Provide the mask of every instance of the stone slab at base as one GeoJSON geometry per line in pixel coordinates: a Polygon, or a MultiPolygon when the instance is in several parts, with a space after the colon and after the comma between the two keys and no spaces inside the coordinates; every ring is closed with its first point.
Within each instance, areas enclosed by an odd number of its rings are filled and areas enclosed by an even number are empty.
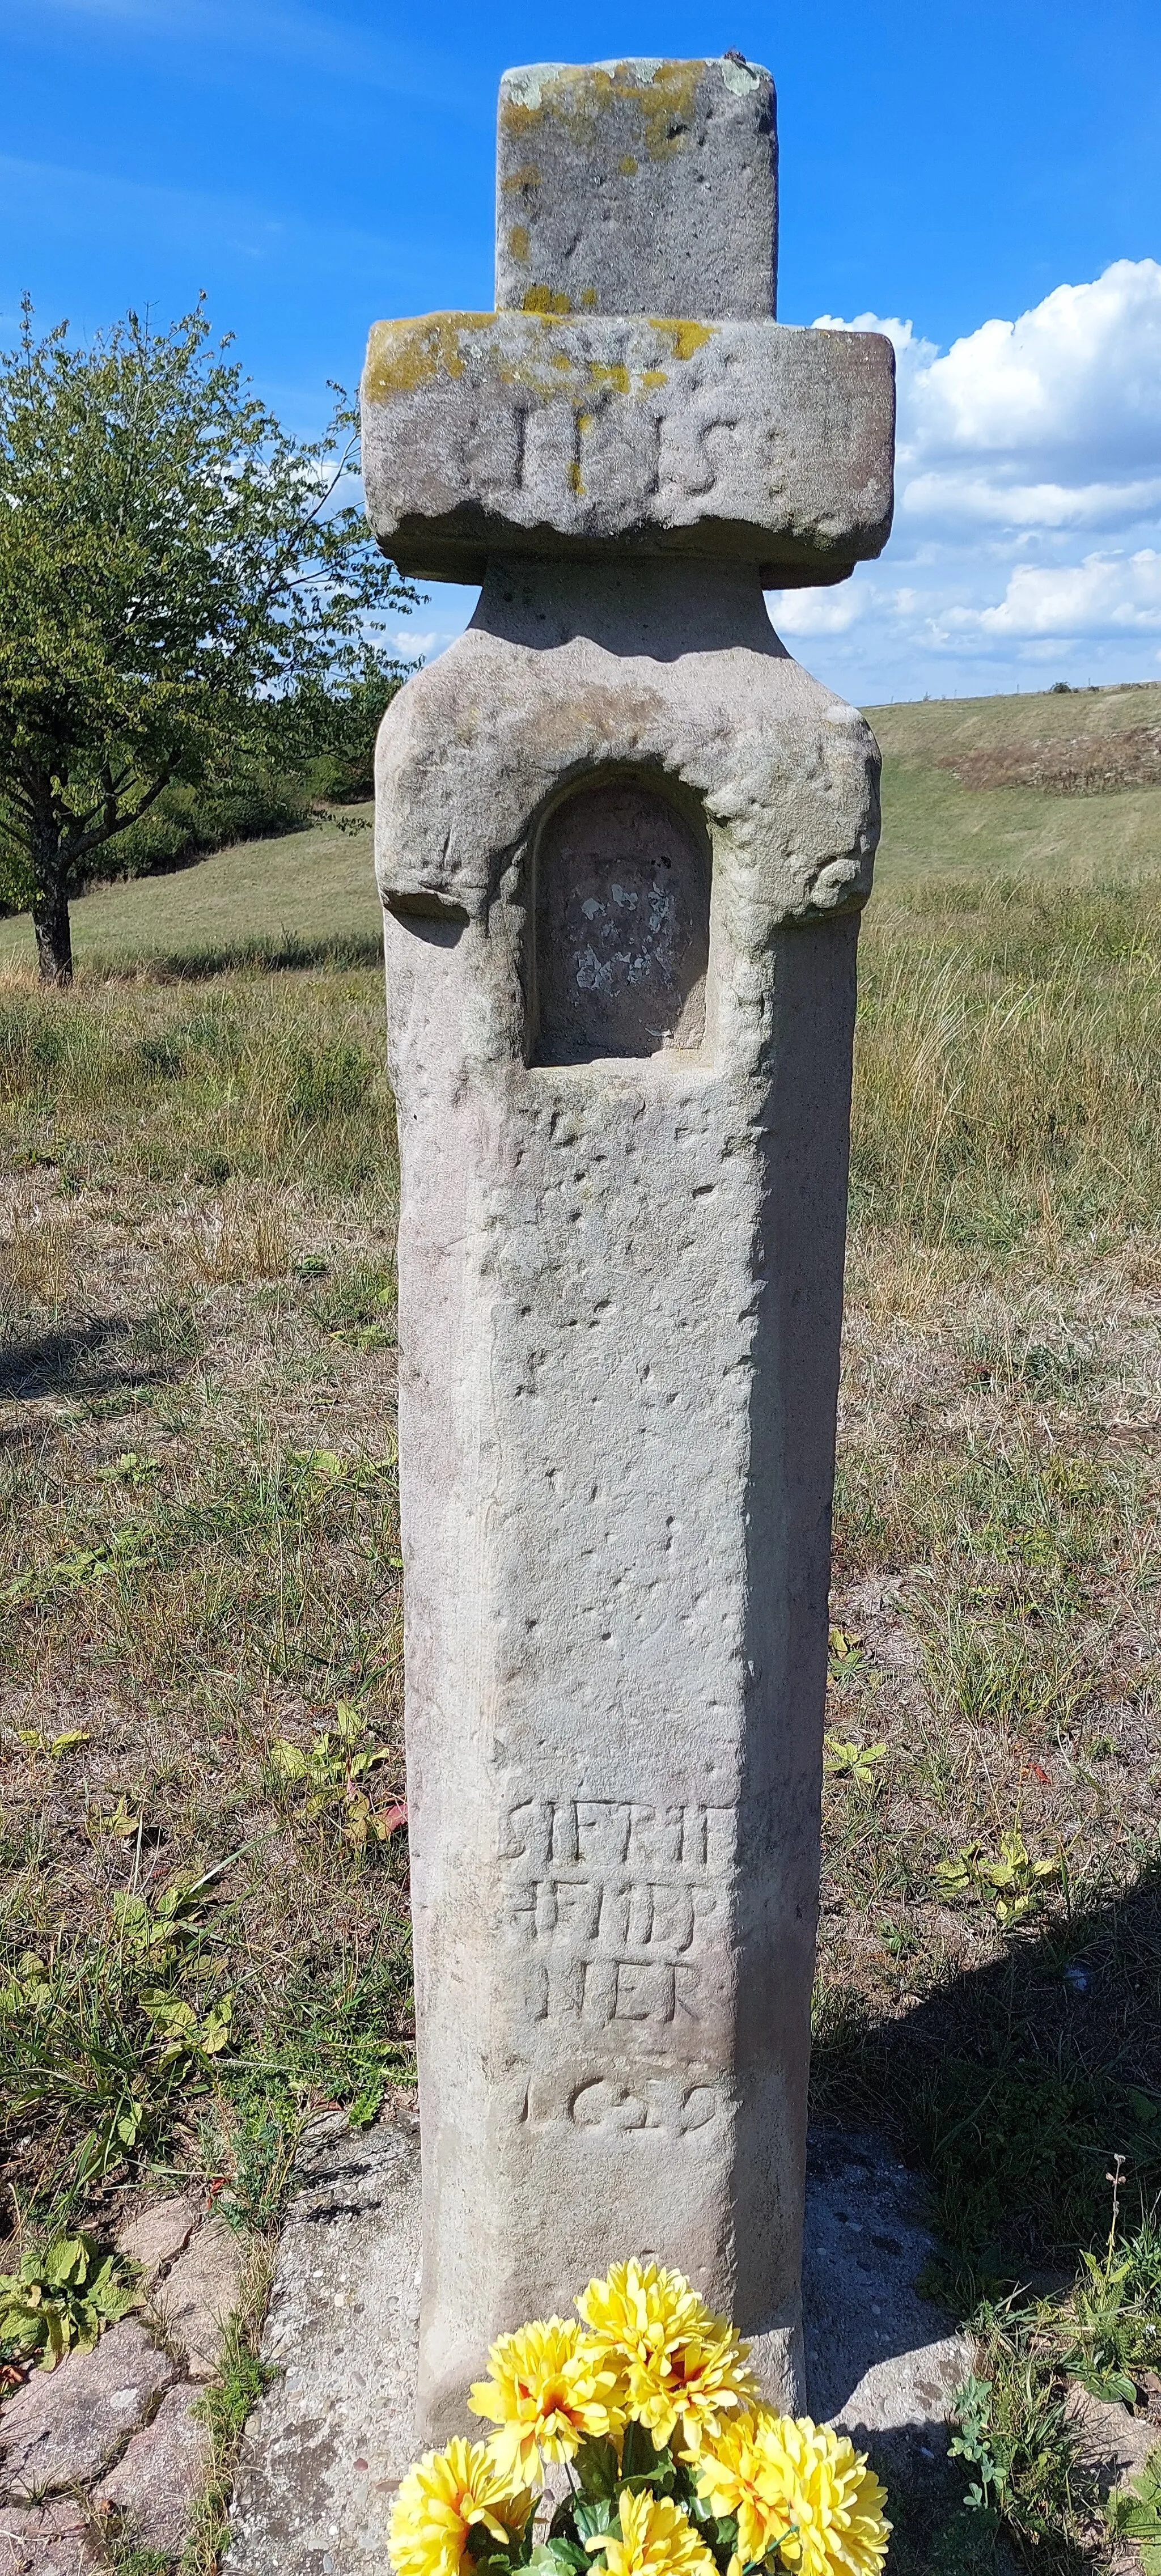
{"type": "Polygon", "coordinates": [[[337,2114],[313,2126],[297,2160],[301,2181],[286,2218],[261,2357],[279,2373],[250,2417],[234,2489],[227,2576],[383,2576],[388,2518],[397,2484],[415,2454],[414,2424],[419,2312],[420,2216],[418,2123],[383,2123],[357,2133],[337,2114]]]}
{"type": "MultiPolygon", "coordinates": [[[[420,2206],[418,2125],[399,2122],[352,2134],[336,2114],[313,2130],[298,2160],[302,2179],[285,2225],[261,2356],[280,2371],[251,2416],[235,2489],[226,2576],[382,2576],[393,2495],[413,2456],[419,2309],[420,2206]]],[[[971,2364],[971,2348],[913,2288],[932,2247],[916,2215],[917,2186],[881,2141],[824,2134],[813,2141],[808,2176],[804,2275],[809,2401],[816,2415],[834,2418],[894,2476],[922,2477],[924,2460],[942,2458],[950,2394],[971,2364]]]]}

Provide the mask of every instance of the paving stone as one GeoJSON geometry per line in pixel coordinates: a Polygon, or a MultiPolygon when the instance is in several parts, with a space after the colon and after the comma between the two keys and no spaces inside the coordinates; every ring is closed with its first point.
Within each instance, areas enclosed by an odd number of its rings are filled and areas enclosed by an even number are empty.
{"type": "Polygon", "coordinates": [[[70,2355],[51,2373],[36,2370],[0,2412],[0,2496],[17,2501],[32,2494],[91,2481],[111,2462],[177,2375],[176,2367],[136,2320],[126,2319],[109,2329],[91,2353],[70,2355]]]}
{"type": "Polygon", "coordinates": [[[84,2511],[71,2501],[24,2508],[13,2506],[0,2507],[0,2576],[89,2576],[106,2564],[95,2543],[84,2511]]]}
{"type": "Polygon", "coordinates": [[[1092,2478],[1103,2496],[1136,2478],[1161,2443],[1161,2426],[1149,2417],[1132,2416],[1124,2405],[1100,2400],[1077,2384],[1070,2389],[1066,2405],[1066,2416],[1078,2440],[1080,2465],[1092,2478]]]}
{"type": "Polygon", "coordinates": [[[971,2370],[976,2346],[915,2288],[936,2247],[922,2222],[920,2187],[880,2138],[821,2131],[812,2134],[808,2164],[803,2289],[809,2404],[816,2418],[834,2422],[866,2450],[889,2479],[903,2473],[912,2481],[946,2455],[946,2425],[955,2391],[971,2370]]]}
{"type": "Polygon", "coordinates": [[[202,2380],[213,2377],[218,2365],[223,2327],[237,2305],[245,2263],[245,2244],[223,2219],[215,2216],[204,2224],[167,2275],[157,2300],[167,2330],[187,2353],[191,2377],[202,2380]]]}
{"type": "Polygon", "coordinates": [[[207,2480],[212,2456],[209,2428],[194,2414],[201,2395],[197,2383],[185,2382],[169,2390],[152,2422],[135,2434],[118,2465],[97,2491],[95,2501],[101,2509],[115,2508],[123,2516],[126,2535],[135,2544],[178,2554],[187,2535],[193,2501],[207,2480]]]}
{"type": "Polygon", "coordinates": [[[118,2250],[129,2259],[140,2265],[148,2281],[152,2279],[185,2248],[197,2224],[198,2212],[194,2202],[184,2197],[172,2197],[143,2211],[119,2231],[116,2241],[118,2250]]]}
{"type": "Polygon", "coordinates": [[[414,2423],[418,2329],[420,2226],[419,2148],[415,2124],[381,2123],[355,2134],[339,2114],[314,2126],[299,2156],[300,2184],[287,2213],[261,2353],[280,2375],[261,2397],[247,2427],[233,2498],[227,2576],[380,2576],[386,2562],[387,2523],[395,2489],[416,2451],[414,2423]]]}

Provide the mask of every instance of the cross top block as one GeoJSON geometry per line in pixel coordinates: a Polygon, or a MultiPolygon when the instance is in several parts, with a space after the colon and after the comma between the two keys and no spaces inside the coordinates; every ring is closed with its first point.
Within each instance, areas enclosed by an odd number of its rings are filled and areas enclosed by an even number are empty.
{"type": "Polygon", "coordinates": [[[732,55],[713,60],[625,60],[586,66],[546,64],[506,71],[501,80],[498,116],[496,252],[496,308],[530,311],[770,319],[776,310],[777,220],[776,91],[769,71],[732,55]]]}
{"type": "Polygon", "coordinates": [[[769,73],[731,54],[720,59],[533,66],[503,75],[498,112],[497,312],[434,314],[372,327],[363,382],[364,468],[368,513],[379,541],[403,571],[428,579],[482,581],[489,557],[538,556],[597,562],[628,553],[721,560],[754,567],[768,587],[833,583],[882,550],[891,526],[895,361],[882,335],[783,327],[773,319],[777,236],[775,97],[769,73]]]}

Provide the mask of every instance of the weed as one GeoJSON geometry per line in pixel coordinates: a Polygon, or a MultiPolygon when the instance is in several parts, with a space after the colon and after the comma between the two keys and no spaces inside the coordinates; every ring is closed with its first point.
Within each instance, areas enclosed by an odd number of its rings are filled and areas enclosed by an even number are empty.
{"type": "Polygon", "coordinates": [[[145,2149],[164,2142],[184,2091],[206,2085],[212,2064],[229,2042],[232,1998],[221,1989],[221,1971],[209,1947],[197,1888],[178,1879],[153,1899],[132,1890],[115,1897],[102,1938],[54,1942],[46,1957],[26,1951],[0,1984],[0,2039],[6,2058],[6,2112],[10,2122],[29,2125],[41,2138],[41,2185],[67,2165],[66,2196],[72,2205],[145,2149]]]}
{"type": "Polygon", "coordinates": [[[1117,2536],[1136,2544],[1143,2576],[1161,2576],[1161,2450],[1160,2446],[1150,2457],[1140,2475],[1125,2488],[1109,2498],[1108,2518],[1111,2529],[1117,2536]]]}
{"type": "Polygon", "coordinates": [[[299,1052],[287,1101],[288,1114],[298,1125],[317,1124],[360,1111],[373,1086],[375,1071],[360,1048],[347,1042],[320,1048],[302,1048],[299,1052]]]}
{"type": "Polygon", "coordinates": [[[390,1347],[394,1340],[395,1279],[393,1269],[377,1262],[359,1262],[338,1273],[312,1301],[310,1310],[321,1328],[337,1341],[356,1348],[390,1347]]]}
{"type": "Polygon", "coordinates": [[[877,1765],[887,1756],[888,1748],[884,1741],[864,1747],[855,1742],[843,1741],[829,1733],[824,1740],[824,1771],[832,1776],[851,1779],[860,1787],[873,1788],[877,1781],[877,1765]]]}
{"type": "Polygon", "coordinates": [[[279,1781],[305,1792],[301,1810],[310,1821],[325,1817],[336,1824],[344,1840],[360,1853],[370,1844],[384,1844],[407,1820],[406,1804],[396,1798],[375,1804],[376,1775],[395,1758],[389,1747],[372,1736],[359,1709],[339,1702],[332,1727],[317,1734],[306,1750],[287,1739],[275,1739],[270,1748],[270,1764],[279,1781]]]}
{"type": "Polygon", "coordinates": [[[83,2353],[92,2350],[104,2328],[128,2313],[137,2296],[123,2264],[114,2252],[99,2247],[91,2236],[80,2231],[26,2251],[16,2275],[0,2275],[0,2355],[7,2359],[37,2357],[41,2369],[51,2370],[72,2347],[83,2353]]]}
{"type": "Polygon", "coordinates": [[[182,2559],[180,2576],[216,2576],[229,2536],[228,2510],[234,2469],[247,2418],[258,2398],[276,2375],[259,2357],[261,2325],[268,2297],[272,2266],[266,2250],[258,2247],[250,2259],[239,2308],[224,2324],[217,2373],[198,2402],[198,2411],[209,2433],[210,2467],[205,2486],[196,2502],[192,2532],[182,2559]]]}
{"type": "Polygon", "coordinates": [[[971,2375],[955,2396],[957,2431],[950,2445],[951,2456],[962,2458],[976,2474],[967,2496],[968,2507],[1004,2524],[1042,2555],[1042,2562],[1063,2569],[1082,2565],[1075,2541],[1076,2520],[1073,2487],[1078,2449],[1053,2375],[1022,2347],[1022,2337],[997,2335],[992,2339],[989,2376],[971,2375]]]}
{"type": "Polygon", "coordinates": [[[829,1632],[828,1651],[828,1679],[837,1687],[861,1677],[869,1671],[871,1658],[865,1652],[863,1639],[854,1633],[832,1625],[829,1632]]]}
{"type": "Polygon", "coordinates": [[[1064,1863],[1061,1854],[1036,1860],[1030,1854],[1018,1825],[1001,1834],[998,1853],[989,1858],[980,1842],[962,1847],[953,1857],[938,1863],[934,1875],[943,1894],[994,1903],[997,1922],[1005,1931],[1025,1922],[1042,1902],[1050,1887],[1061,1882],[1064,1863]]]}

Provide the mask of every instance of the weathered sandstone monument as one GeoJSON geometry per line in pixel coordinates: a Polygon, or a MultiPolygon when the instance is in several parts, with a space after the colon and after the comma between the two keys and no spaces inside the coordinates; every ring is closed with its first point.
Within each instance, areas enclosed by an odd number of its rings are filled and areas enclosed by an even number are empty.
{"type": "Polygon", "coordinates": [[[774,319],[777,193],[773,86],[766,71],[731,57],[510,71],[500,88],[496,314],[445,313],[375,326],[364,376],[365,484],[376,534],[404,571],[484,584],[471,629],[393,701],[379,737],[377,842],[402,1169],[399,1258],[406,1672],[424,2197],[420,2428],[465,2429],[464,2393],[496,2331],[568,2305],[588,2274],[633,2251],[678,2265],[753,2338],[770,2393],[800,2403],[799,2266],[855,954],[878,828],[877,752],[864,722],[789,659],[768,622],[762,587],[838,581],[885,543],[891,510],[892,354],[880,336],[781,327],[774,319]]]}

